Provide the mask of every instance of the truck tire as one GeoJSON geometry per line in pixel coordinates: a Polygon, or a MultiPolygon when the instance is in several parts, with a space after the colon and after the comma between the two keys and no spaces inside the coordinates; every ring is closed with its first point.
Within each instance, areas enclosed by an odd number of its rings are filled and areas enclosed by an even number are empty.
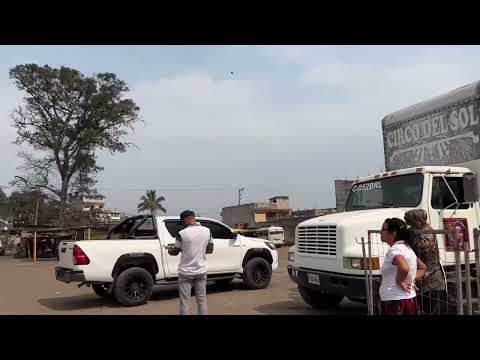
{"type": "Polygon", "coordinates": [[[343,296],[336,295],[317,291],[298,285],[298,289],[300,294],[302,298],[307,304],[316,309],[322,309],[331,308],[335,307],[339,305],[343,299],[343,296]]]}
{"type": "Polygon", "coordinates": [[[153,280],[151,274],[143,268],[133,267],[125,270],[119,274],[115,282],[113,293],[115,300],[121,304],[128,307],[141,305],[147,302],[152,293],[153,287],[153,280]]]}
{"type": "Polygon", "coordinates": [[[244,282],[248,289],[257,290],[266,288],[269,284],[271,280],[272,272],[271,266],[269,262],[263,258],[259,257],[256,257],[249,260],[245,266],[244,271],[244,282]]]}
{"type": "Polygon", "coordinates": [[[92,284],[92,288],[96,295],[103,298],[110,298],[111,296],[111,295],[107,290],[107,286],[103,284],[92,284]]]}

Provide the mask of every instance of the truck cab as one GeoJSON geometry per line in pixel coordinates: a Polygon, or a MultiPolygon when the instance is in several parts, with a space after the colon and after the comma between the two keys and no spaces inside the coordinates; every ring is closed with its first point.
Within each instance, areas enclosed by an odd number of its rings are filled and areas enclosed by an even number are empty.
{"type": "MultiPolygon", "coordinates": [[[[354,301],[365,301],[366,295],[361,238],[368,239],[368,230],[379,230],[385,219],[395,217],[403,219],[406,211],[417,208],[423,209],[427,212],[429,224],[435,229],[450,227],[457,228],[460,236],[473,249],[473,230],[479,226],[479,207],[476,186],[477,182],[476,177],[468,168],[441,166],[425,166],[382,173],[359,179],[353,185],[349,193],[344,212],[314,218],[301,223],[296,227],[295,250],[288,267],[290,277],[297,283],[301,296],[309,305],[320,308],[338,305],[345,296],[354,301]]],[[[388,245],[381,243],[379,234],[372,242],[373,266],[373,276],[379,276],[384,257],[388,249],[388,245]]],[[[445,236],[438,236],[441,264],[445,267],[454,266],[455,261],[452,245],[445,236]]]]}

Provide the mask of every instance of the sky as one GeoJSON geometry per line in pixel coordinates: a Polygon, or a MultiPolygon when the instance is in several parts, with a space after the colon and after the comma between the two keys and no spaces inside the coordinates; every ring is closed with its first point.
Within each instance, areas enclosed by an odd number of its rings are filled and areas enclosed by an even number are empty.
{"type": "Polygon", "coordinates": [[[8,70],[17,64],[32,63],[72,67],[87,75],[103,72],[114,72],[131,88],[128,94],[140,107],[140,117],[143,121],[127,139],[138,146],[120,154],[99,153],[98,163],[105,168],[98,178],[98,191],[106,196],[106,206],[134,214],[139,199],[147,189],[154,189],[166,198],[164,205],[168,214],[176,214],[189,207],[204,216],[220,219],[221,208],[238,202],[238,188],[245,188],[242,202],[262,201],[276,195],[288,195],[293,209],[335,207],[334,179],[352,179],[381,171],[384,167],[381,119],[389,113],[480,79],[480,46],[154,46],[0,46],[0,185],[6,186],[21,171],[16,168],[21,164],[17,154],[21,149],[14,144],[15,131],[11,124],[10,113],[21,103],[23,95],[8,77],[8,70]]]}

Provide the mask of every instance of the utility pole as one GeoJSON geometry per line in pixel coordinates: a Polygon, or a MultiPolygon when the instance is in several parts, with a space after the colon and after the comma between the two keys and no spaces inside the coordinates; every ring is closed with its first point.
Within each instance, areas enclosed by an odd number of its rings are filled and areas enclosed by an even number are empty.
{"type": "MultiPolygon", "coordinates": [[[[36,227],[34,232],[33,247],[33,261],[36,262],[37,250],[37,231],[36,227]]],[[[35,228],[38,224],[38,208],[39,206],[40,194],[37,198],[36,202],[35,219],[35,228]]]]}
{"type": "Polygon", "coordinates": [[[246,188],[240,188],[238,191],[238,205],[240,205],[242,197],[242,194],[245,189],[246,188]]]}

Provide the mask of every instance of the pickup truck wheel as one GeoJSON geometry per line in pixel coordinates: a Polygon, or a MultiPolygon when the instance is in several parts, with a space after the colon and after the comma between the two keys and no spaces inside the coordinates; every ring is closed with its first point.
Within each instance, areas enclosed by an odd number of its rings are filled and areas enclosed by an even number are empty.
{"type": "Polygon", "coordinates": [[[322,292],[313,290],[299,285],[298,288],[300,294],[303,299],[307,304],[316,309],[322,309],[331,308],[335,307],[339,305],[343,299],[343,296],[336,295],[322,292]]]}
{"type": "Polygon", "coordinates": [[[96,295],[97,295],[103,298],[110,298],[111,296],[111,295],[107,290],[107,286],[103,284],[92,284],[92,288],[96,295]]]}
{"type": "Polygon", "coordinates": [[[125,306],[137,306],[146,303],[150,297],[153,289],[153,280],[151,274],[143,268],[133,267],[121,272],[118,276],[113,291],[115,299],[121,304],[125,306]]]}
{"type": "Polygon", "coordinates": [[[244,282],[248,289],[253,289],[253,290],[266,288],[269,284],[271,280],[272,272],[271,266],[269,262],[263,258],[257,257],[249,260],[244,269],[244,282]]]}

